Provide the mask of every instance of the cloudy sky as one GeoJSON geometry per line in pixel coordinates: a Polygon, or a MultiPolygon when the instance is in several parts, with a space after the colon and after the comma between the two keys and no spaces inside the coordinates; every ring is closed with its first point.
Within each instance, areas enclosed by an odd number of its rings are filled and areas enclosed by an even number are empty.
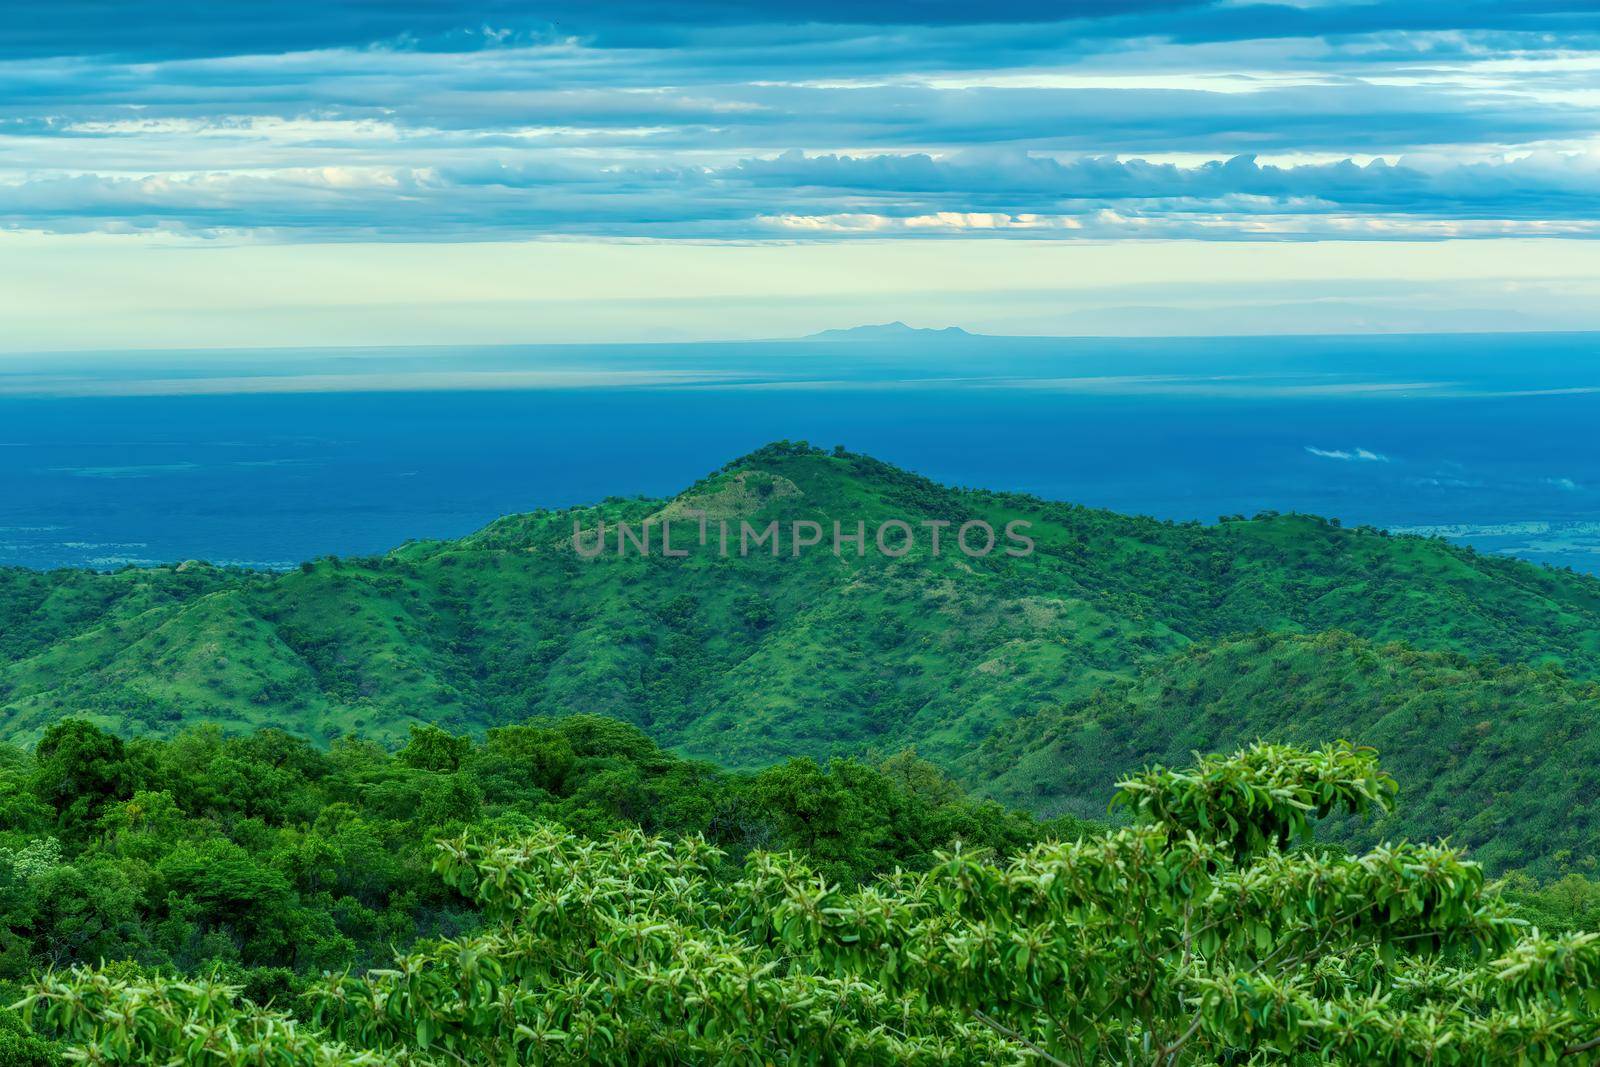
{"type": "Polygon", "coordinates": [[[1222,333],[1600,327],[1600,5],[1573,0],[1336,3],[1160,0],[944,0],[773,2],[239,0],[6,0],[0,26],[0,350],[767,337],[888,318],[1008,333],[1222,333]]]}

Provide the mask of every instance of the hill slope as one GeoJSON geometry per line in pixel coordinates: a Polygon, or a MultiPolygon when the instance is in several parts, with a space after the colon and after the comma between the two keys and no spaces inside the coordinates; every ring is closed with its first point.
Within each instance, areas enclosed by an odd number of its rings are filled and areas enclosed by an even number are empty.
{"type": "MultiPolygon", "coordinates": [[[[948,488],[867,457],[782,443],[737,460],[670,500],[614,500],[589,508],[509,516],[460,541],[407,544],[382,558],[320,561],[283,575],[228,572],[198,564],[115,574],[0,572],[0,736],[28,740],[61,715],[82,714],[123,733],[165,731],[199,717],[235,730],[274,724],[323,740],[353,730],[398,740],[416,720],[470,731],[536,714],[605,713],[636,723],[665,744],[736,767],[762,765],[795,753],[818,756],[912,746],[976,784],[1049,808],[1072,796],[1071,758],[1037,722],[1079,714],[1096,692],[1233,634],[1343,630],[1364,638],[1516,664],[1559,665],[1574,679],[1600,678],[1600,581],[1447,546],[1295,515],[1178,525],[1008,494],[948,488]],[[783,522],[783,554],[725,558],[698,547],[686,558],[607,555],[585,560],[572,549],[573,526],[672,517],[678,546],[696,525],[691,509],[734,524],[783,522]],[[917,548],[901,559],[816,548],[791,556],[786,525],[798,519],[874,528],[894,517],[919,531],[917,548]],[[1031,522],[1032,555],[969,558],[949,547],[933,558],[919,522],[1031,522]]],[[[1334,704],[1317,724],[1322,739],[1347,733],[1363,721],[1334,704]]],[[[1103,751],[1106,767],[1086,776],[1091,789],[1145,751],[1103,751]]],[[[1266,732],[1279,720],[1240,715],[1239,725],[1266,732]]],[[[1281,717],[1294,704],[1281,684],[1271,705],[1281,717]]],[[[1178,731],[1144,745],[1190,743],[1178,731]]]]}
{"type": "Polygon", "coordinates": [[[1502,664],[1452,653],[1424,653],[1400,644],[1377,645],[1338,630],[1316,635],[1260,634],[1193,648],[1145,668],[1135,680],[1107,686],[1085,698],[1018,720],[992,735],[975,761],[975,771],[995,793],[1039,810],[1104,816],[1103,792],[1093,784],[1107,773],[1124,774],[1150,763],[1181,765],[1194,752],[1222,751],[1258,739],[1298,742],[1337,736],[1376,747],[1402,787],[1397,814],[1336,829],[1332,835],[1367,848],[1385,839],[1451,837],[1494,869],[1527,868],[1539,874],[1595,873],[1600,832],[1600,683],[1573,680],[1555,669],[1502,664]]]}

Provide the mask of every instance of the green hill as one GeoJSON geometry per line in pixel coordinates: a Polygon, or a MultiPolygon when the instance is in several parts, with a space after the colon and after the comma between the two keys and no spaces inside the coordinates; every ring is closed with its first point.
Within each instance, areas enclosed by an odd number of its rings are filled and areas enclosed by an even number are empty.
{"type": "Polygon", "coordinates": [[[1039,810],[1104,816],[1103,792],[1093,784],[1107,773],[1123,774],[1150,763],[1181,764],[1195,752],[1221,751],[1257,739],[1293,742],[1334,735],[1378,748],[1402,788],[1398,813],[1332,831],[1355,846],[1369,847],[1387,838],[1449,838],[1495,869],[1526,868],[1536,874],[1595,873],[1600,835],[1600,685],[1553,670],[1470,659],[1457,653],[1424,653],[1399,644],[1378,645],[1337,630],[1315,635],[1261,634],[1190,649],[1147,668],[1133,681],[1108,686],[1086,697],[1017,721],[990,737],[974,767],[994,793],[1039,810]]]}
{"type": "MultiPolygon", "coordinates": [[[[634,723],[671,748],[733,767],[760,767],[787,756],[915,749],[974,784],[1043,808],[1071,807],[1115,772],[1163,749],[1228,745],[1245,732],[1274,733],[1301,720],[1299,685],[1218,640],[1259,630],[1304,635],[1331,630],[1499,663],[1559,667],[1574,680],[1600,677],[1600,580],[1296,514],[1179,525],[1010,494],[949,488],[864,456],[780,442],[733,462],[669,500],[612,500],[592,507],[509,516],[460,541],[411,543],[381,558],[322,560],[283,575],[227,571],[200,564],[112,573],[0,571],[0,737],[30,741],[63,715],[81,715],[122,734],[162,732],[201,718],[234,733],[272,724],[324,741],[351,732],[398,742],[416,721],[471,732],[537,715],[601,712],[634,723]],[[1260,685],[1256,705],[1216,711],[1236,724],[1233,734],[1153,727],[1125,747],[1062,747],[1060,733],[1116,692],[1232,654],[1260,685]],[[696,528],[692,509],[709,515],[712,545],[679,559],[654,555],[582,559],[572,546],[573,526],[673,517],[676,546],[696,528]],[[900,518],[918,530],[918,546],[906,557],[835,555],[823,545],[791,556],[786,525],[798,520],[874,528],[900,518]],[[934,559],[920,522],[1031,522],[1032,555],[969,558],[949,546],[934,559]],[[785,523],[782,555],[717,558],[715,520],[752,524],[785,523]]],[[[1578,720],[1535,705],[1543,686],[1592,712],[1593,691],[1530,670],[1523,727],[1493,736],[1501,769],[1537,759],[1548,738],[1578,720]]],[[[1367,729],[1367,705],[1328,696],[1310,735],[1322,740],[1367,729]]],[[[1396,725],[1377,739],[1403,782],[1416,782],[1400,744],[1433,744],[1438,738],[1396,725]]]]}

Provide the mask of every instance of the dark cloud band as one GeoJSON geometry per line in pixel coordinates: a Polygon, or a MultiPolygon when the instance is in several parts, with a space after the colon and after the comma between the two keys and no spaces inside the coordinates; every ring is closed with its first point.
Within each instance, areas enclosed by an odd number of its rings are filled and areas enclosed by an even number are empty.
{"type": "Polygon", "coordinates": [[[696,0],[686,4],[473,2],[167,3],[20,0],[6,6],[0,42],[0,226],[44,231],[115,230],[253,234],[289,239],[497,240],[549,235],[737,240],[825,240],[880,236],[1169,237],[1289,239],[1590,234],[1596,221],[1600,39],[1588,4],[1535,0],[1522,4],[1408,2],[1255,4],[1236,0],[1016,0],[790,4],[696,0]],[[1375,155],[1401,159],[1401,165],[1356,165],[1375,155]],[[1256,159],[1342,159],[1294,166],[1256,159]]]}

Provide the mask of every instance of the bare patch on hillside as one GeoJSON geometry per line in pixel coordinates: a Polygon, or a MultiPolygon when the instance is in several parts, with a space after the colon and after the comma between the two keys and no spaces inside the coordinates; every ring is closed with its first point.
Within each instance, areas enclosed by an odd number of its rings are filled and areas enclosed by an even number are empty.
{"type": "Polygon", "coordinates": [[[783,476],[755,470],[743,470],[723,479],[714,489],[677,498],[650,517],[656,521],[698,521],[698,516],[688,513],[703,511],[708,521],[742,518],[753,514],[775,500],[804,496],[803,491],[791,480],[783,476]]]}

